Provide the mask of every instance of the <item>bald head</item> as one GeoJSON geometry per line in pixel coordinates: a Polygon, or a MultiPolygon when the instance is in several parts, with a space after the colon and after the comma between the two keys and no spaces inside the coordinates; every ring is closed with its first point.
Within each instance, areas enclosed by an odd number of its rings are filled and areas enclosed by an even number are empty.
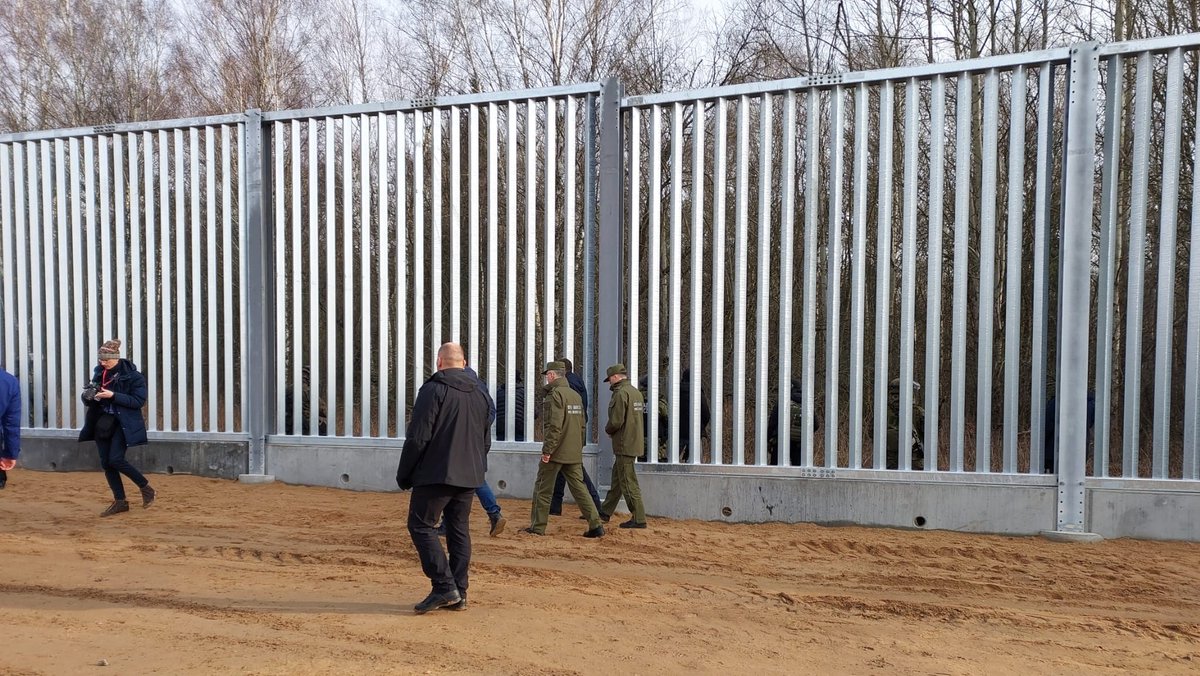
{"type": "Polygon", "coordinates": [[[460,344],[452,342],[447,342],[440,347],[437,356],[437,366],[438,370],[450,368],[461,368],[465,366],[465,357],[463,349],[460,344]]]}

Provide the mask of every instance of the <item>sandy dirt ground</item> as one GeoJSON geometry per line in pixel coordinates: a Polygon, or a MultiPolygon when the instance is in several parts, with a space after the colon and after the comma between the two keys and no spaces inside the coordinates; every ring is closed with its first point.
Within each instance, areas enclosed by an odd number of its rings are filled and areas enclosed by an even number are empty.
{"type": "Polygon", "coordinates": [[[408,496],[281,485],[255,486],[187,476],[152,476],[161,497],[153,507],[102,520],[96,515],[107,503],[107,487],[98,473],[44,473],[16,470],[0,497],[0,674],[209,673],[296,674],[338,673],[655,674],[671,673],[1026,674],[1200,673],[1200,544],[1133,541],[1073,545],[1028,538],[803,525],[737,525],[652,519],[648,531],[617,530],[598,541],[581,538],[584,526],[572,509],[552,520],[546,538],[517,533],[529,517],[528,501],[501,501],[510,526],[499,538],[487,538],[485,516],[476,504],[471,516],[475,547],[468,611],[413,615],[411,606],[429,591],[404,525],[408,496]]]}

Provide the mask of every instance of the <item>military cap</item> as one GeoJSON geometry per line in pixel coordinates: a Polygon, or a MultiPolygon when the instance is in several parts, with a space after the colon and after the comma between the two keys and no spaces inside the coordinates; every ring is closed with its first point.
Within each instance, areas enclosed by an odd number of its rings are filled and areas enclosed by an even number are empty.
{"type": "Polygon", "coordinates": [[[550,371],[565,371],[567,366],[561,361],[552,361],[547,363],[543,373],[544,374],[550,371]]]}
{"type": "Polygon", "coordinates": [[[619,374],[627,374],[627,370],[624,365],[619,363],[611,366],[607,369],[604,382],[609,382],[612,376],[619,374]]]}

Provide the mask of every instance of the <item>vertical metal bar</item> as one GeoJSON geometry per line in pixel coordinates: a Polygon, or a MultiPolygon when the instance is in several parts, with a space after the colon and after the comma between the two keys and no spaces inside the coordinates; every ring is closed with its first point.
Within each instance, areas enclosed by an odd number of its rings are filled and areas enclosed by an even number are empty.
{"type": "MultiPolygon", "coordinates": [[[[158,264],[159,240],[156,234],[156,224],[154,180],[154,140],[151,132],[143,132],[143,180],[145,188],[145,238],[147,318],[146,368],[148,373],[158,373],[157,366],[158,344],[157,337],[159,297],[159,268],[158,264]]],[[[73,232],[79,233],[78,190],[78,145],[76,139],[71,139],[72,185],[76,186],[73,204],[73,232]]],[[[148,386],[148,428],[161,429],[159,423],[161,410],[158,395],[159,389],[157,383],[148,386]]],[[[82,300],[80,284],[75,282],[76,318],[82,317],[82,300]]],[[[82,269],[77,239],[74,243],[75,271],[82,269]]],[[[80,368],[89,362],[83,358],[84,340],[79,340],[80,368]]]]}
{"type": "MultiPolygon", "coordinates": [[[[274,273],[285,277],[287,269],[286,247],[287,223],[287,203],[286,176],[284,163],[286,138],[284,123],[276,121],[273,126],[274,196],[274,273]]],[[[289,285],[284,277],[274,289],[275,325],[280,332],[287,332],[287,296],[289,285]]],[[[277,394],[286,392],[288,335],[277,342],[276,357],[275,386],[277,394]]],[[[278,396],[270,402],[275,410],[274,424],[268,427],[275,434],[284,434],[285,408],[285,397],[278,396]]]]}
{"type": "MultiPolygon", "coordinates": [[[[13,145],[13,180],[15,224],[15,240],[17,289],[16,320],[7,320],[17,325],[17,356],[7,365],[20,380],[22,402],[28,402],[31,384],[30,363],[29,317],[31,317],[29,297],[30,281],[27,241],[29,229],[26,223],[25,145],[18,142],[13,145]]],[[[33,418],[31,411],[27,406],[21,418],[21,426],[28,426],[33,418]]],[[[92,248],[92,260],[94,260],[94,245],[92,248]]],[[[94,266],[88,270],[95,270],[94,266]]]]}
{"type": "Polygon", "coordinates": [[[1037,159],[1037,173],[1035,195],[1034,222],[1032,318],[1031,401],[1031,443],[1030,464],[1031,470],[1040,472],[1043,465],[1045,445],[1044,411],[1045,407],[1045,372],[1047,349],[1048,277],[1048,221],[1050,203],[1048,196],[1053,178],[1049,158],[1051,138],[1053,133],[1053,104],[1052,99],[1053,65],[1047,64],[1041,69],[1039,88],[1037,159]]]}
{"type": "MultiPolygon", "coordinates": [[[[564,164],[563,245],[563,278],[564,292],[562,301],[563,309],[562,354],[577,360],[577,356],[574,351],[574,338],[576,331],[575,307],[576,293],[575,289],[576,281],[575,185],[576,161],[576,97],[566,97],[563,126],[564,140],[564,164]]],[[[585,379],[585,385],[594,392],[596,391],[589,380],[585,379]]],[[[585,278],[585,286],[590,284],[590,278],[585,278]]],[[[589,411],[589,419],[596,419],[589,411]]],[[[590,432],[586,435],[590,442],[590,432]]]]}
{"type": "Polygon", "coordinates": [[[843,87],[832,89],[830,107],[831,128],[830,181],[828,191],[828,219],[826,325],[826,346],[825,467],[832,468],[837,466],[838,455],[840,410],[839,397],[841,368],[840,359],[841,294],[843,253],[842,243],[843,203],[845,117],[843,87]]]}
{"type": "Polygon", "coordinates": [[[248,471],[252,474],[265,474],[267,469],[266,438],[276,397],[272,372],[275,329],[269,306],[274,300],[274,279],[283,269],[272,270],[272,256],[276,231],[272,226],[271,206],[269,195],[271,188],[271,128],[264,124],[259,110],[249,110],[246,115],[244,138],[238,157],[245,157],[238,168],[244,190],[244,248],[246,254],[243,265],[246,293],[242,305],[246,323],[244,327],[247,344],[244,358],[249,366],[245,374],[245,411],[248,421],[246,426],[250,439],[248,471]]]}
{"type": "Polygon", "coordinates": [[[880,99],[879,171],[878,182],[878,240],[876,260],[876,312],[875,335],[876,339],[874,384],[875,388],[874,415],[873,465],[876,470],[885,467],[889,376],[891,287],[892,231],[892,197],[894,189],[893,170],[893,107],[894,87],[890,80],[882,85],[880,99]]]}
{"type": "Polygon", "coordinates": [[[951,390],[950,405],[951,411],[950,472],[962,472],[964,465],[966,346],[967,278],[969,259],[971,152],[973,77],[969,72],[959,75],[957,101],[957,121],[955,197],[954,284],[952,307],[951,390]]]}
{"type": "Polygon", "coordinates": [[[854,133],[855,138],[852,219],[851,290],[851,321],[849,387],[849,412],[848,467],[860,468],[862,464],[863,420],[863,390],[865,338],[865,269],[868,169],[868,90],[866,84],[859,84],[855,97],[855,110],[854,133]]]}
{"type": "Polygon", "coordinates": [[[207,425],[202,428],[208,431],[218,431],[217,423],[219,391],[218,382],[218,323],[216,294],[217,294],[216,234],[217,228],[217,194],[215,188],[215,160],[214,129],[209,125],[205,130],[205,167],[206,185],[207,245],[205,254],[207,263],[207,290],[206,301],[204,305],[208,327],[206,351],[204,358],[207,362],[208,372],[208,379],[203,391],[208,404],[208,412],[207,425]]]}
{"type": "Polygon", "coordinates": [[[449,120],[451,141],[450,164],[450,210],[449,214],[450,238],[450,285],[451,289],[450,310],[450,341],[461,342],[460,328],[461,324],[461,246],[461,173],[460,168],[461,146],[461,136],[460,131],[461,117],[459,107],[451,107],[449,120]]]}
{"type": "MultiPolygon", "coordinates": [[[[56,248],[62,244],[56,237],[55,208],[53,186],[53,164],[51,158],[52,143],[45,139],[41,144],[42,207],[43,211],[42,225],[43,231],[45,314],[45,340],[40,349],[45,362],[46,376],[46,406],[47,427],[63,427],[59,417],[59,406],[63,393],[58,380],[58,359],[57,302],[60,272],[56,270],[56,248]]],[[[119,267],[121,298],[125,298],[124,280],[127,270],[123,262],[119,267]]],[[[124,302],[120,307],[120,313],[124,315],[124,302]]],[[[120,168],[120,154],[115,165],[120,168]]]]}
{"type": "MultiPolygon", "coordinates": [[[[509,101],[507,107],[507,160],[505,180],[508,189],[506,199],[506,259],[505,278],[506,282],[505,301],[506,310],[505,369],[506,377],[505,440],[515,440],[515,427],[517,354],[516,350],[517,298],[517,182],[517,160],[518,150],[516,101],[509,101]]],[[[526,389],[535,387],[533,372],[525,371],[526,389]]],[[[527,419],[523,424],[522,435],[529,428],[527,419]]],[[[533,412],[526,410],[526,418],[531,417],[533,412]]],[[[527,441],[533,438],[523,436],[527,441]]]]}
{"type": "MultiPolygon", "coordinates": [[[[821,105],[819,90],[814,89],[809,92],[807,108],[806,142],[805,217],[803,272],[803,312],[801,374],[801,436],[802,466],[811,467],[814,461],[813,432],[817,316],[816,275],[821,183],[820,167],[821,163],[820,121],[821,105]]],[[[792,350],[790,313],[784,313],[787,323],[780,326],[781,341],[786,334],[789,342],[781,343],[779,359],[789,367],[780,369],[778,420],[779,465],[791,464],[783,458],[790,458],[790,380],[791,376],[790,359],[792,350]]],[[[786,268],[782,286],[785,307],[791,307],[792,276],[789,262],[786,268]]],[[[790,261],[794,252],[788,232],[788,244],[784,249],[784,261],[790,261]]],[[[790,159],[794,151],[790,144],[785,143],[784,149],[790,159]]],[[[790,202],[790,184],[785,191],[785,203],[790,202]]],[[[790,118],[787,123],[790,128],[794,123],[790,118]]],[[[841,131],[835,128],[832,133],[841,131]]]]}
{"type": "MultiPolygon", "coordinates": [[[[74,419],[76,383],[84,364],[73,365],[73,346],[81,338],[72,326],[73,317],[70,307],[71,290],[70,273],[71,267],[70,260],[72,232],[69,228],[68,213],[67,166],[64,155],[65,145],[62,140],[55,140],[55,155],[58,229],[57,247],[58,251],[59,327],[60,343],[56,348],[60,356],[60,380],[58,396],[62,402],[62,423],[64,427],[82,426],[82,422],[74,419]]],[[[134,320],[131,351],[138,350],[136,363],[144,364],[140,351],[144,349],[141,333],[141,309],[143,304],[140,285],[138,184],[136,169],[136,135],[129,134],[129,181],[131,189],[130,212],[132,219],[133,296],[132,301],[134,320]]],[[[9,241],[6,237],[3,241],[6,248],[9,241]]],[[[11,303],[4,306],[11,312],[11,303]]],[[[13,269],[6,264],[5,270],[13,269]]]]}
{"type": "Polygon", "coordinates": [[[397,265],[396,269],[397,287],[397,391],[396,395],[397,413],[397,429],[399,436],[406,436],[407,375],[406,371],[409,355],[407,348],[408,298],[408,251],[407,184],[407,156],[406,141],[408,136],[406,115],[398,112],[396,122],[397,212],[397,265]]]}
{"type": "MultiPolygon", "coordinates": [[[[782,165],[780,208],[781,219],[779,312],[778,379],[776,390],[776,417],[777,465],[790,465],[791,444],[790,431],[791,410],[790,383],[793,377],[792,352],[793,296],[793,262],[795,254],[794,227],[795,197],[796,135],[796,92],[788,92],[785,98],[781,151],[782,165]]],[[[811,211],[817,203],[815,196],[816,190],[812,176],[817,169],[815,148],[817,143],[814,131],[820,93],[811,89],[809,96],[805,159],[809,173],[805,188],[805,224],[806,248],[809,225],[815,217],[811,211]]],[[[802,312],[807,323],[809,307],[805,305],[802,312]]],[[[807,339],[808,323],[802,329],[802,338],[807,339]]],[[[802,441],[801,449],[811,448],[802,441]]],[[[808,272],[806,258],[804,272],[808,272]]]]}
{"type": "MultiPolygon", "coordinates": [[[[100,304],[102,331],[105,340],[115,337],[112,326],[113,314],[108,303],[104,302],[104,298],[109,298],[111,293],[116,270],[112,268],[112,252],[111,245],[112,229],[110,217],[111,209],[110,165],[108,149],[108,137],[98,136],[96,140],[99,153],[100,193],[100,228],[99,232],[101,251],[101,260],[97,271],[100,290],[100,304]]],[[[35,208],[31,199],[31,211],[35,208]]],[[[35,158],[31,155],[31,161],[35,158]]],[[[31,198],[37,196],[31,194],[31,198]]]]}
{"type": "Polygon", "coordinates": [[[360,425],[360,436],[372,436],[372,411],[371,382],[373,373],[372,358],[372,320],[371,301],[375,294],[371,284],[371,273],[373,268],[371,214],[370,128],[371,116],[364,114],[359,118],[359,142],[360,152],[358,169],[360,190],[359,211],[359,236],[360,298],[361,329],[357,350],[361,353],[360,380],[360,390],[358,402],[360,425]]]}
{"type": "MultiPolygon", "coordinates": [[[[160,354],[162,367],[162,430],[169,431],[176,429],[173,415],[174,389],[174,367],[171,351],[174,339],[172,280],[179,281],[178,270],[173,270],[171,251],[172,242],[171,229],[171,209],[172,195],[170,180],[170,137],[166,131],[160,131],[158,140],[159,162],[159,207],[161,242],[158,259],[161,284],[159,307],[160,313],[158,318],[161,323],[162,345],[160,354]]],[[[85,160],[90,167],[90,152],[85,152],[85,160]]]]}
{"type": "Polygon", "coordinates": [[[1013,74],[1011,90],[1008,168],[1008,191],[1007,264],[1005,301],[1006,305],[1004,362],[1005,367],[1004,422],[1004,454],[1003,471],[1009,473],[1017,471],[1018,436],[1020,431],[1019,412],[1020,390],[1020,354],[1021,290],[1024,196],[1025,135],[1027,90],[1025,66],[1019,66],[1013,74]]]}
{"type": "Polygon", "coordinates": [[[224,404],[224,424],[220,431],[229,432],[234,431],[234,385],[233,366],[234,362],[233,313],[233,298],[232,289],[234,282],[232,264],[233,254],[232,233],[233,225],[232,221],[231,166],[231,137],[229,125],[222,125],[221,130],[221,152],[222,180],[221,189],[222,215],[222,273],[223,309],[222,320],[224,329],[222,333],[224,378],[223,398],[224,404]]]}
{"type": "MultiPolygon", "coordinates": [[[[86,230],[87,279],[95,279],[98,274],[96,238],[98,227],[95,206],[95,161],[94,138],[89,136],[84,139],[85,202],[86,230]]],[[[98,303],[98,284],[89,283],[84,285],[88,291],[86,311],[89,329],[88,336],[83,342],[90,345],[92,349],[102,341],[110,337],[98,338],[100,330],[98,303]]],[[[24,375],[29,354],[27,348],[21,348],[23,362],[22,371],[24,375]]],[[[22,205],[18,202],[18,229],[22,230],[21,217],[22,205]]],[[[94,356],[83,363],[94,363],[94,356]]],[[[164,210],[169,202],[164,200],[164,210]]],[[[28,288],[22,282],[21,289],[28,288]]],[[[19,175],[17,185],[21,185],[19,175]]],[[[168,374],[166,382],[171,382],[168,374]]]]}
{"type": "Polygon", "coordinates": [[[1173,348],[1174,299],[1181,139],[1183,84],[1183,60],[1182,49],[1171,50],[1168,57],[1165,99],[1166,110],[1164,136],[1158,260],[1157,335],[1156,342],[1152,477],[1158,479],[1168,478],[1169,467],[1170,431],[1173,348]]]}
{"type": "Polygon", "coordinates": [[[914,367],[916,272],[916,255],[918,182],[918,116],[920,107],[918,81],[912,77],[906,85],[905,106],[904,183],[901,268],[900,373],[898,448],[898,469],[912,470],[912,451],[913,425],[912,414],[914,399],[912,383],[914,367]]]}
{"type": "MultiPolygon", "coordinates": [[[[488,201],[487,236],[487,271],[486,296],[489,300],[487,307],[486,329],[487,343],[485,354],[486,360],[486,377],[494,400],[497,396],[499,385],[499,374],[497,366],[498,332],[498,301],[500,294],[498,271],[498,216],[498,163],[499,159],[497,135],[499,131],[497,122],[498,108],[497,103],[489,103],[487,114],[487,179],[488,201]]],[[[498,420],[494,423],[494,430],[499,430],[504,423],[498,420]]]]}
{"type": "Polygon", "coordinates": [[[1073,206],[1064,212],[1061,257],[1062,263],[1060,377],[1057,386],[1060,417],[1058,421],[1059,489],[1058,530],[1082,530],[1086,527],[1085,496],[1086,407],[1089,342],[1090,293],[1095,156],[1096,100],[1099,65],[1097,56],[1098,44],[1086,43],[1072,47],[1071,53],[1066,136],[1066,158],[1063,170],[1063,203],[1073,206]]]}
{"type": "Polygon", "coordinates": [[[758,295],[756,316],[757,350],[757,370],[754,393],[755,399],[755,465],[765,465],[767,458],[767,426],[769,391],[768,378],[769,346],[768,337],[770,332],[769,281],[771,277],[771,240],[772,164],[773,160],[772,141],[772,95],[764,94],[761,99],[759,118],[760,123],[759,172],[759,247],[757,268],[758,284],[758,295]]]}
{"type": "Polygon", "coordinates": [[[671,168],[670,211],[670,252],[668,316],[669,348],[668,385],[670,408],[674,413],[669,419],[669,462],[678,463],[681,443],[679,418],[685,413],[680,398],[681,369],[680,364],[681,341],[682,247],[682,188],[683,108],[681,103],[677,102],[672,105],[671,118],[670,158],[671,168]]]}
{"type": "Polygon", "coordinates": [[[191,162],[191,263],[190,267],[191,289],[191,318],[192,362],[191,369],[192,397],[192,430],[202,430],[202,410],[204,399],[202,392],[202,375],[201,302],[202,275],[201,254],[199,143],[198,128],[193,127],[190,131],[190,139],[189,150],[191,162]]]}
{"type": "MultiPolygon", "coordinates": [[[[1151,130],[1153,55],[1147,51],[1139,56],[1137,63],[1130,219],[1129,262],[1127,296],[1126,362],[1123,374],[1125,379],[1125,413],[1123,429],[1123,477],[1138,478],[1138,457],[1140,450],[1141,361],[1142,357],[1145,259],[1150,143],[1151,130]]],[[[1063,449],[1056,444],[1061,461],[1063,449]]]]}
{"type": "MultiPolygon", "coordinates": [[[[612,318],[617,328],[615,335],[605,329],[605,335],[610,335],[614,344],[598,351],[596,330],[598,314],[595,289],[597,257],[597,204],[596,200],[597,182],[596,147],[598,138],[597,127],[597,97],[590,94],[585,101],[584,156],[584,194],[583,203],[584,239],[583,310],[584,322],[583,333],[584,379],[586,384],[600,394],[591,398],[592,411],[588,415],[599,423],[597,412],[601,410],[607,411],[607,404],[601,409],[601,401],[609,401],[611,396],[596,381],[595,363],[598,352],[612,352],[612,361],[630,361],[624,358],[620,343],[620,311],[612,318]]],[[[616,154],[606,156],[610,162],[621,162],[622,154],[620,108],[618,104],[612,104],[616,119],[612,132],[617,137],[611,141],[618,143],[616,154]]],[[[616,233],[624,233],[620,220],[623,213],[619,209],[617,215],[608,214],[617,221],[616,233]]],[[[614,198],[620,200],[620,175],[616,184],[605,188],[617,191],[614,198]]],[[[600,435],[601,447],[605,449],[606,440],[606,435],[600,435]]],[[[617,89],[613,89],[613,96],[617,96],[617,89]]],[[[602,364],[597,368],[604,368],[608,364],[602,364]]]]}
{"type": "MultiPolygon", "coordinates": [[[[112,138],[113,146],[113,172],[116,236],[116,264],[114,270],[117,274],[117,298],[122,300],[117,305],[117,317],[116,332],[128,341],[129,331],[127,305],[133,304],[128,294],[127,278],[129,271],[126,242],[127,227],[125,210],[126,206],[125,193],[123,136],[115,134],[112,138]]],[[[129,341],[126,345],[126,358],[135,359],[135,345],[129,341]]],[[[54,345],[55,341],[50,339],[49,344],[54,345]]],[[[48,209],[47,216],[51,215],[48,209]]]]}
{"type": "MultiPolygon", "coordinates": [[[[1112,350],[1114,325],[1115,245],[1119,207],[1120,150],[1122,146],[1124,90],[1124,58],[1115,54],[1107,61],[1107,77],[1105,99],[1105,123],[1103,135],[1103,166],[1100,209],[1100,252],[1097,291],[1096,379],[1095,392],[1096,422],[1095,433],[1094,476],[1107,477],[1111,438],[1112,350]]],[[[1042,464],[1034,465],[1031,457],[1031,471],[1040,471],[1042,464]]],[[[1033,449],[1041,450],[1041,443],[1034,443],[1033,449]]]]}
{"type": "MultiPolygon", "coordinates": [[[[640,298],[641,284],[640,280],[641,186],[641,110],[635,107],[629,110],[629,160],[628,199],[630,212],[627,233],[629,244],[627,248],[628,271],[629,279],[627,295],[628,351],[627,368],[631,382],[639,383],[640,347],[639,337],[640,323],[640,298]]],[[[644,417],[644,424],[649,425],[657,410],[657,405],[651,406],[649,402],[645,402],[647,413],[644,417]]],[[[647,459],[651,455],[647,449],[647,459]]]]}
{"type": "MultiPolygon", "coordinates": [[[[308,301],[307,320],[308,324],[307,357],[302,363],[310,369],[308,386],[312,397],[321,398],[321,383],[319,363],[320,325],[323,314],[320,310],[318,282],[320,278],[318,253],[320,249],[318,233],[319,224],[318,197],[320,190],[320,162],[318,152],[320,121],[314,118],[307,121],[307,138],[308,154],[306,184],[309,199],[308,206],[308,301]]],[[[310,431],[319,431],[319,405],[310,405],[308,423],[310,431]]]]}
{"type": "MultiPolygon", "coordinates": [[[[380,259],[379,265],[380,285],[378,294],[378,311],[380,319],[379,340],[378,433],[378,437],[390,437],[390,401],[391,385],[390,381],[391,361],[390,343],[391,323],[390,310],[391,302],[390,251],[393,241],[389,225],[389,184],[388,169],[389,159],[388,118],[385,113],[379,113],[376,119],[377,176],[378,194],[378,236],[377,243],[380,259]]],[[[316,311],[311,314],[311,321],[315,323],[316,311]]],[[[315,207],[315,198],[310,196],[315,207]]],[[[369,332],[365,337],[370,338],[369,332]]]]}
{"type": "Polygon", "coordinates": [[[732,444],[733,465],[744,465],[745,446],[746,352],[746,325],[748,246],[748,153],[749,96],[742,95],[738,106],[736,140],[737,146],[735,202],[735,258],[733,263],[735,270],[735,286],[733,301],[735,307],[734,330],[734,353],[732,414],[735,418],[732,422],[733,435],[732,444]]]}
{"type": "MultiPolygon", "coordinates": [[[[40,143],[32,141],[27,143],[28,178],[29,258],[31,290],[31,309],[30,320],[31,326],[32,388],[33,398],[31,427],[45,427],[44,365],[47,349],[43,335],[44,308],[42,292],[47,283],[41,244],[44,219],[39,210],[39,180],[45,173],[41,168],[38,150],[40,143]]],[[[104,269],[105,275],[113,275],[113,269],[104,269]]]]}
{"type": "MultiPolygon", "coordinates": [[[[536,149],[537,143],[535,134],[537,113],[535,100],[531,99],[525,103],[526,118],[525,141],[525,191],[526,199],[525,210],[526,222],[525,251],[526,255],[525,298],[525,354],[526,374],[535,374],[535,353],[537,338],[535,330],[535,321],[537,302],[536,294],[537,246],[536,215],[536,149]]],[[[533,440],[533,415],[535,403],[534,392],[540,389],[541,378],[534,378],[529,381],[525,390],[525,440],[533,440]]],[[[536,372],[540,373],[541,369],[537,367],[536,372]]]]}
{"type": "Polygon", "coordinates": [[[355,382],[353,369],[355,345],[353,255],[353,232],[354,228],[353,205],[353,117],[342,117],[342,240],[342,267],[341,304],[343,312],[343,322],[340,332],[342,355],[339,367],[342,390],[341,394],[343,431],[344,436],[355,436],[354,413],[354,396],[355,382]]]}
{"type": "MultiPolygon", "coordinates": [[[[238,250],[239,278],[245,280],[249,278],[247,247],[249,243],[249,219],[250,209],[248,193],[251,182],[246,178],[250,165],[247,157],[251,140],[248,128],[252,123],[262,124],[260,114],[255,111],[248,111],[245,121],[238,125],[237,136],[238,161],[237,165],[238,185],[238,250]]],[[[249,432],[249,421],[252,416],[251,405],[248,401],[250,377],[248,360],[250,353],[250,346],[248,334],[248,309],[249,291],[247,282],[239,285],[238,314],[242,337],[246,336],[239,347],[241,361],[239,390],[241,394],[241,431],[249,432]]],[[[261,150],[254,160],[262,163],[261,150]]],[[[261,148],[261,136],[256,143],[261,148]]],[[[251,437],[251,447],[256,442],[251,437]]],[[[260,407],[266,404],[253,404],[260,407]]],[[[263,457],[265,471],[265,453],[263,457]]]]}
{"type": "MultiPolygon", "coordinates": [[[[690,348],[690,369],[692,376],[690,391],[690,427],[689,436],[692,448],[689,458],[692,464],[699,464],[702,459],[702,398],[703,368],[701,359],[703,350],[702,329],[705,317],[702,294],[704,282],[704,202],[706,193],[705,186],[705,131],[706,121],[704,101],[698,100],[693,103],[693,133],[692,202],[692,223],[691,230],[692,259],[691,300],[690,309],[691,325],[690,348]]],[[[718,184],[714,181],[714,190],[718,184]]],[[[712,434],[717,434],[714,427],[712,434]]]]}
{"type": "Polygon", "coordinates": [[[176,129],[174,133],[175,149],[175,235],[175,268],[173,272],[175,279],[176,302],[174,315],[177,321],[176,330],[178,339],[176,343],[178,387],[175,393],[178,412],[178,429],[192,430],[187,414],[188,408],[186,401],[188,378],[196,376],[188,358],[188,307],[187,298],[189,271],[187,260],[189,245],[186,231],[187,203],[184,161],[184,130],[176,129]]]}
{"type": "MultiPolygon", "coordinates": [[[[624,288],[621,241],[624,230],[622,223],[622,157],[624,149],[621,134],[620,87],[615,77],[604,80],[600,102],[598,138],[589,137],[588,148],[600,143],[599,172],[599,200],[600,208],[598,234],[600,249],[598,258],[602,265],[599,276],[599,344],[597,356],[602,365],[621,361],[621,306],[624,288]]],[[[597,399],[599,410],[607,411],[612,392],[607,388],[599,388],[597,399]]],[[[601,435],[601,450],[612,451],[607,435],[601,435]]],[[[589,211],[594,208],[589,200],[589,211]]],[[[588,153],[589,162],[594,158],[588,153]]]]}
{"type": "MultiPolygon", "coordinates": [[[[544,242],[543,253],[545,262],[544,275],[544,287],[545,301],[542,310],[542,322],[544,330],[543,350],[547,361],[554,358],[555,342],[555,268],[556,250],[554,229],[556,221],[556,168],[557,160],[556,137],[557,106],[554,98],[547,98],[545,117],[544,212],[544,242]]],[[[568,326],[565,330],[573,330],[568,326]]]]}
{"type": "Polygon", "coordinates": [[[975,471],[991,472],[993,335],[995,292],[995,248],[998,146],[998,76],[995,70],[990,70],[984,77],[982,148],[982,193],[980,235],[980,278],[978,312],[978,331],[976,456],[975,471]]]}
{"type": "MultiPolygon", "coordinates": [[[[13,214],[14,216],[13,193],[11,184],[12,164],[12,144],[0,144],[0,238],[0,249],[3,253],[3,263],[6,274],[1,275],[4,292],[4,311],[6,316],[24,316],[17,313],[15,303],[14,276],[10,271],[15,270],[13,214]]],[[[3,366],[10,371],[17,372],[18,357],[15,332],[16,322],[11,320],[3,322],[4,341],[3,366]]]]}
{"type": "Polygon", "coordinates": [[[431,363],[436,367],[436,362],[433,357],[444,339],[442,324],[444,309],[442,305],[442,288],[445,283],[442,265],[443,258],[442,243],[444,232],[442,213],[442,183],[443,179],[442,164],[442,110],[434,107],[431,112],[431,162],[430,177],[431,199],[430,226],[431,254],[430,293],[431,297],[430,348],[431,363]]]}
{"type": "MultiPolygon", "coordinates": [[[[1189,280],[1188,289],[1187,339],[1183,437],[1183,452],[1182,479],[1200,480],[1200,210],[1194,207],[1191,211],[1189,280]]],[[[1193,168],[1192,199],[1194,204],[1200,195],[1200,164],[1194,157],[1193,168]]],[[[1193,148],[1200,148],[1200,88],[1197,87],[1196,118],[1193,148]]],[[[1097,396],[1097,408],[1099,413],[1100,402],[1097,396]]],[[[1099,429],[1099,414],[1096,422],[1099,429]]]]}
{"type": "MultiPolygon", "coordinates": [[[[480,260],[479,217],[479,107],[472,104],[469,108],[468,133],[468,172],[468,268],[468,354],[476,369],[480,369],[479,325],[480,307],[480,260]]],[[[491,379],[491,372],[485,371],[484,376],[491,379]]]]}
{"type": "MultiPolygon", "coordinates": [[[[302,380],[302,372],[304,341],[304,313],[302,303],[301,275],[302,245],[302,214],[300,121],[294,120],[289,123],[291,135],[291,148],[289,156],[291,164],[291,183],[290,188],[292,200],[290,250],[291,256],[291,282],[279,302],[283,306],[286,295],[291,295],[291,324],[289,333],[278,350],[282,356],[287,350],[285,346],[291,347],[291,379],[290,387],[292,392],[290,418],[292,422],[291,429],[285,431],[289,434],[301,434],[304,427],[302,402],[305,385],[302,380]]],[[[280,246],[282,250],[282,231],[280,231],[280,246]]],[[[316,427],[310,427],[311,431],[316,432],[316,427]]],[[[319,407],[310,405],[311,410],[319,407]]],[[[286,397],[280,399],[286,404],[286,397]]]]}
{"type": "Polygon", "coordinates": [[[325,239],[325,306],[324,319],[326,330],[325,378],[328,432],[338,436],[336,383],[337,379],[337,341],[338,329],[337,314],[336,241],[336,151],[335,118],[327,117],[324,122],[325,140],[325,239]]]}
{"type": "MultiPolygon", "coordinates": [[[[651,111],[651,133],[648,151],[650,168],[649,182],[647,188],[649,227],[647,232],[649,252],[646,286],[648,293],[647,396],[646,408],[652,414],[647,416],[648,442],[653,448],[647,449],[647,458],[652,463],[658,462],[659,418],[652,413],[657,411],[660,394],[659,369],[661,361],[659,352],[661,315],[660,308],[661,268],[661,202],[662,188],[661,155],[661,112],[659,106],[652,106],[651,111]]],[[[677,402],[671,401],[668,406],[673,406],[677,402]]]]}

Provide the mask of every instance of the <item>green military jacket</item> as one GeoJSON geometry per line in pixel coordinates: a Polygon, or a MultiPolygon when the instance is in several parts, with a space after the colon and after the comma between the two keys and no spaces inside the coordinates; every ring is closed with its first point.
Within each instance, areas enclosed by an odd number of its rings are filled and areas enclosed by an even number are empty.
{"type": "Polygon", "coordinates": [[[612,437],[614,455],[637,457],[643,455],[645,442],[644,435],[644,402],[642,394],[626,379],[609,386],[613,393],[608,412],[608,421],[605,428],[606,433],[612,437]]]}
{"type": "Polygon", "coordinates": [[[581,396],[570,388],[565,377],[544,386],[543,414],[542,418],[544,427],[543,455],[550,455],[552,461],[564,464],[577,464],[583,461],[584,424],[585,419],[581,396]]]}

